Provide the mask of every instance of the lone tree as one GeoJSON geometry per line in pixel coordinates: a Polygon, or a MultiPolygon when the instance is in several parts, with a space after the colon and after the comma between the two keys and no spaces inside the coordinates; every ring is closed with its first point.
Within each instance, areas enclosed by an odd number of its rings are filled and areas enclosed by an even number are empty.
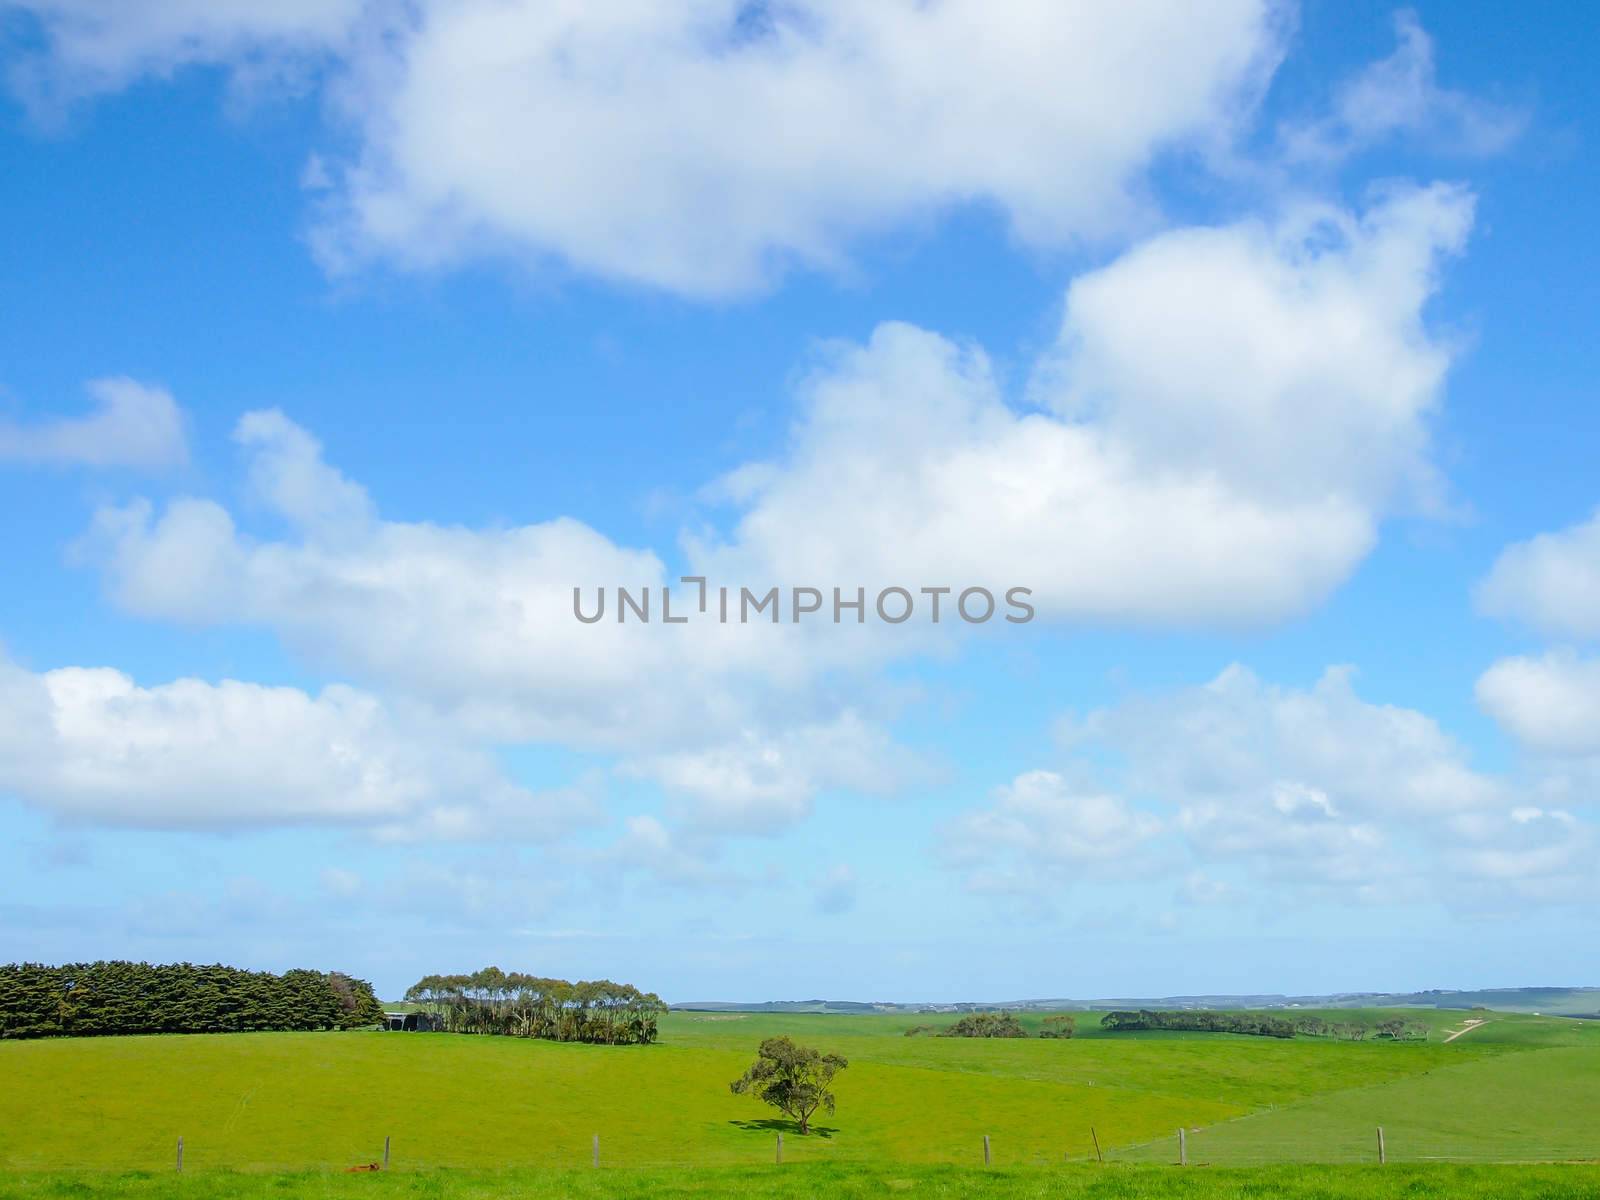
{"type": "Polygon", "coordinates": [[[801,1135],[808,1134],[810,1117],[821,1107],[832,1116],[836,1099],[828,1087],[837,1072],[847,1067],[847,1060],[838,1054],[824,1054],[814,1049],[798,1045],[788,1036],[765,1039],[760,1046],[757,1060],[741,1077],[729,1084],[733,1094],[751,1093],[798,1121],[801,1135]]]}

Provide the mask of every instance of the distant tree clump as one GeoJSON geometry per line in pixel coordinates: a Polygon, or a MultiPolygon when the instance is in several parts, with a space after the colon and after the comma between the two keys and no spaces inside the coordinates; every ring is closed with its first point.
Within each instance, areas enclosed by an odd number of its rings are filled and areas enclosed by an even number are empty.
{"type": "Polygon", "coordinates": [[[1253,1012],[1177,1011],[1138,1010],[1138,1012],[1116,1011],[1106,1013],[1102,1020],[1102,1028],[1111,1032],[1158,1030],[1229,1033],[1280,1038],[1293,1038],[1296,1026],[1289,1020],[1253,1012]]]}
{"type": "Polygon", "coordinates": [[[904,1031],[904,1035],[908,1037],[914,1037],[934,1032],[935,1027],[927,1024],[921,1024],[910,1027],[904,1031]]]}
{"type": "Polygon", "coordinates": [[[1352,1018],[1338,1021],[1316,1016],[1300,1016],[1295,1018],[1294,1025],[1297,1033],[1309,1036],[1325,1037],[1353,1041],[1364,1040],[1371,1028],[1363,1021],[1352,1018]]]}
{"type": "Polygon", "coordinates": [[[842,1056],[798,1045],[786,1036],[765,1039],[760,1045],[757,1059],[740,1078],[731,1082],[730,1089],[736,1095],[751,1094],[796,1120],[802,1135],[810,1133],[810,1118],[820,1108],[832,1115],[835,1111],[835,1096],[828,1088],[836,1074],[849,1065],[842,1056]]]}
{"type": "Polygon", "coordinates": [[[408,989],[405,998],[432,1014],[436,1028],[448,1032],[505,1035],[561,1041],[610,1044],[649,1044],[657,1038],[659,1017],[667,1008],[657,995],[607,980],[571,982],[488,967],[471,975],[429,975],[408,989]]]}
{"type": "Polygon", "coordinates": [[[172,964],[158,965],[122,960],[54,966],[30,963],[0,965],[0,1038],[100,1035],[346,1029],[378,1024],[384,1015],[369,983],[337,972],[290,970],[280,975],[219,965],[172,964]]]}
{"type": "Polygon", "coordinates": [[[1399,1041],[1426,1041],[1429,1034],[1428,1026],[1422,1020],[1393,1017],[1378,1022],[1373,1029],[1373,1035],[1380,1039],[1399,1041]]]}
{"type": "Polygon", "coordinates": [[[1062,1039],[1073,1038],[1075,1031],[1075,1017],[1070,1014],[1057,1014],[1045,1018],[1039,1034],[1039,1038],[1058,1038],[1062,1039]]]}
{"type": "Polygon", "coordinates": [[[1395,1040],[1427,1040],[1427,1026],[1420,1021],[1397,1018],[1388,1019],[1373,1026],[1354,1018],[1336,1022],[1315,1014],[1304,1014],[1295,1017],[1293,1023],[1296,1033],[1309,1036],[1324,1037],[1350,1041],[1364,1041],[1370,1033],[1376,1037],[1395,1040]]]}
{"type": "Polygon", "coordinates": [[[961,1017],[938,1036],[947,1037],[986,1038],[1026,1038],[1028,1034],[1015,1015],[1007,1011],[974,1013],[961,1017]]]}

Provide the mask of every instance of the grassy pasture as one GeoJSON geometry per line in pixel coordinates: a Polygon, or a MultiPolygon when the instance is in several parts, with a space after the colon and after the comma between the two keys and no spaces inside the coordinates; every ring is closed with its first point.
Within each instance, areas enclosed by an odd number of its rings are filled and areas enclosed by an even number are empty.
{"type": "MultiPolygon", "coordinates": [[[[1033,1195],[1057,1177],[1070,1195],[1291,1195],[1297,1192],[1205,1191],[1228,1164],[1370,1162],[1375,1125],[1386,1126],[1391,1174],[1285,1169],[1279,1181],[1308,1180],[1306,1195],[1393,1195],[1403,1162],[1436,1158],[1506,1161],[1600,1159],[1600,1023],[1502,1013],[1448,1045],[1439,1039],[1467,1014],[1411,1010],[1435,1031],[1427,1043],[1387,1044],[1176,1033],[1106,1034],[1084,1013],[1075,1039],[977,1041],[903,1036],[908,1026],[949,1020],[894,1016],[670,1013],[656,1047],[607,1047],[440,1034],[289,1033],[0,1042],[0,1194],[208,1195],[209,1180],[233,1180],[236,1194],[344,1195],[363,1186],[395,1195],[551,1194],[585,1196],[603,1179],[611,1194],[672,1194],[672,1187],[736,1188],[744,1170],[764,1169],[761,1195],[857,1194],[838,1180],[875,1180],[873,1195],[906,1187],[922,1195],[1033,1195]],[[783,1033],[846,1055],[852,1064],[837,1080],[840,1109],[805,1139],[758,1102],[727,1092],[763,1037],[783,1033]],[[393,1137],[394,1169],[383,1181],[328,1172],[381,1157],[384,1135],[393,1137]],[[1168,1179],[1177,1126],[1189,1129],[1193,1181],[1168,1179]],[[785,1172],[772,1175],[774,1136],[785,1127],[785,1172]],[[602,1167],[627,1169],[589,1172],[590,1137],[600,1133],[602,1167]],[[185,1136],[185,1176],[170,1172],[177,1135],[185,1136]],[[1092,1126],[1112,1163],[1090,1166],[1092,1126]],[[994,1171],[981,1171],[983,1134],[992,1136],[994,1171]],[[309,1172],[269,1186],[270,1172],[309,1172]]],[[[1521,1185],[1467,1172],[1458,1181],[1487,1195],[1518,1195],[1521,1185]]],[[[1557,1174],[1549,1179],[1587,1179],[1588,1195],[1600,1194],[1600,1176],[1557,1174]]],[[[1513,1181],[1546,1177],[1522,1168],[1513,1181]]]]}
{"type": "Polygon", "coordinates": [[[317,1200],[637,1200],[822,1200],[904,1196],[917,1200],[1387,1200],[1590,1200],[1600,1192],[1600,1167],[1577,1165],[1314,1166],[1213,1169],[1076,1165],[1046,1168],[993,1168],[928,1165],[881,1167],[864,1164],[816,1164],[808,1166],[676,1169],[449,1171],[360,1176],[322,1173],[287,1174],[215,1172],[207,1175],[54,1173],[0,1176],[0,1195],[12,1200],[317,1200]]]}

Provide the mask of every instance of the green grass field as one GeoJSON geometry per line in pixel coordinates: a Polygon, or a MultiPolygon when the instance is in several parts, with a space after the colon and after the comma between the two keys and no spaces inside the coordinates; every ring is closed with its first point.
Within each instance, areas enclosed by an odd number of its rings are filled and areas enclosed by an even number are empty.
{"type": "Polygon", "coordinates": [[[1195,1034],[1105,1034],[1086,1013],[1073,1040],[962,1040],[903,1034],[929,1017],[670,1013],[655,1047],[602,1047],[438,1034],[343,1033],[114,1038],[0,1042],[0,1193],[23,1196],[287,1194],[341,1196],[365,1189],[406,1196],[737,1194],[758,1177],[763,1195],[856,1194],[999,1195],[1167,1196],[1600,1195],[1600,1167],[1417,1167],[1425,1162],[1562,1163],[1600,1159],[1600,1022],[1481,1012],[1485,1025],[1445,1043],[1467,1014],[1410,1010],[1433,1028],[1429,1042],[1396,1044],[1195,1034]],[[756,1101],[727,1091],[762,1038],[782,1032],[850,1059],[836,1086],[840,1109],[807,1138],[756,1101]],[[381,1158],[385,1135],[393,1140],[392,1172],[380,1181],[341,1170],[381,1158]],[[1179,1125],[1188,1130],[1189,1172],[1172,1171],[1179,1125]],[[1405,1190],[1404,1180],[1446,1178],[1454,1191],[1405,1190]],[[1384,1125],[1390,1166],[1376,1168],[1375,1130],[1384,1125]],[[171,1171],[178,1135],[185,1137],[185,1175],[171,1171]],[[593,1134],[601,1136],[601,1172],[589,1168],[593,1134]],[[774,1167],[775,1134],[785,1130],[784,1168],[774,1167]],[[990,1135],[994,1168],[983,1170],[983,1135],[990,1135]],[[1280,1163],[1265,1175],[1230,1169],[1280,1163]],[[1095,1164],[1092,1128],[1108,1163],[1095,1164]],[[1272,1178],[1280,1188],[1261,1192],[1252,1181],[1272,1178]]]}
{"type": "Polygon", "coordinates": [[[880,1167],[867,1164],[814,1164],[782,1167],[625,1168],[603,1171],[524,1168],[499,1171],[398,1172],[366,1176],[320,1173],[98,1174],[64,1173],[0,1176],[0,1195],[12,1200],[280,1200],[286,1196],[331,1200],[373,1197],[382,1200],[694,1200],[826,1200],[906,1196],[919,1200],[1381,1200],[1439,1197],[1448,1200],[1592,1200],[1600,1191],[1600,1167],[1578,1165],[1318,1166],[1200,1169],[1075,1165],[1046,1168],[960,1167],[935,1165],[880,1167]]]}

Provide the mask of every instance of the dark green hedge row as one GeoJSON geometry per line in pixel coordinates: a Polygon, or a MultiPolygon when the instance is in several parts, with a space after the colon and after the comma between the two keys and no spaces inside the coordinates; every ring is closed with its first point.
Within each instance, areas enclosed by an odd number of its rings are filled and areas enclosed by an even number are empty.
{"type": "Polygon", "coordinates": [[[353,1028],[381,1022],[382,1010],[369,983],[335,972],[291,970],[280,975],[218,965],[168,964],[105,961],[55,966],[29,963],[0,965],[0,1038],[170,1033],[192,1033],[353,1028]]]}
{"type": "Polygon", "coordinates": [[[1109,1011],[1102,1019],[1102,1028],[1108,1031],[1168,1030],[1230,1033],[1281,1038],[1293,1038],[1296,1031],[1293,1022],[1283,1019],[1252,1012],[1177,1011],[1109,1011]]]}

